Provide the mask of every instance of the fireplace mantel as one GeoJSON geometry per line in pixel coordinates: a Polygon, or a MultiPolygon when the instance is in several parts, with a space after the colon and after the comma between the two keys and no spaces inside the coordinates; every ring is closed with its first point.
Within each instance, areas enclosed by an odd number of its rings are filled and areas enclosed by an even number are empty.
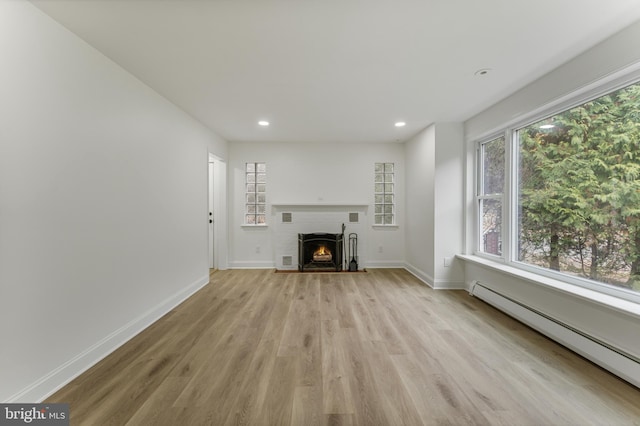
{"type": "Polygon", "coordinates": [[[340,208],[346,208],[350,207],[355,208],[368,208],[370,204],[364,203],[302,203],[298,202],[288,203],[279,203],[271,203],[271,206],[277,208],[289,208],[302,207],[309,208],[307,207],[340,208]]]}

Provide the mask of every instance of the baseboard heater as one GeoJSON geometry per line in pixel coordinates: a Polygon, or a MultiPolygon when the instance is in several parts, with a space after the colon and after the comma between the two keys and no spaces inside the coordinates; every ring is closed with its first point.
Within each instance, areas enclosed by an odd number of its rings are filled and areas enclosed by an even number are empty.
{"type": "Polygon", "coordinates": [[[480,299],[522,322],[593,362],[640,389],[640,359],[631,354],[610,345],[573,327],[495,291],[475,280],[471,282],[470,294],[480,299]]]}

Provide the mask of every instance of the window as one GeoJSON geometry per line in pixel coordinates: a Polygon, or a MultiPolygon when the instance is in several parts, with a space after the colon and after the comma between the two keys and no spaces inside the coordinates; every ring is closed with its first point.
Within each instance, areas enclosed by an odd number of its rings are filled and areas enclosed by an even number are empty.
{"type": "Polygon", "coordinates": [[[262,225],[266,223],[266,163],[246,163],[245,170],[246,199],[245,216],[245,224],[250,225],[262,225]]]}
{"type": "Polygon", "coordinates": [[[480,232],[479,239],[480,244],[479,251],[495,255],[502,255],[502,227],[503,193],[505,174],[505,137],[500,137],[480,144],[478,153],[479,167],[477,198],[479,217],[479,224],[478,228],[480,232]]]}
{"type": "Polygon", "coordinates": [[[395,224],[395,211],[394,188],[394,163],[375,163],[375,172],[374,183],[375,191],[374,196],[375,200],[374,207],[374,225],[391,225],[395,224]]]}
{"type": "Polygon", "coordinates": [[[548,116],[536,119],[505,133],[510,138],[499,138],[479,144],[477,184],[479,252],[501,256],[510,264],[569,282],[625,297],[640,293],[640,83],[635,83],[548,116]],[[503,238],[510,250],[501,251],[503,238]]]}

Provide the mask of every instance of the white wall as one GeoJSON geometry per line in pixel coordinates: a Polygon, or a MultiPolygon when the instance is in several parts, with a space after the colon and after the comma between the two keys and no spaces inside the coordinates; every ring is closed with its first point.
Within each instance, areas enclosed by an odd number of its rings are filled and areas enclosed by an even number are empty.
{"type": "Polygon", "coordinates": [[[464,288],[464,270],[460,260],[455,259],[455,255],[462,252],[464,245],[464,165],[463,159],[464,151],[464,140],[462,123],[436,123],[435,146],[434,223],[434,275],[436,288],[464,288]],[[445,267],[445,258],[451,261],[445,267]]]}
{"type": "Polygon", "coordinates": [[[492,132],[496,129],[505,125],[548,104],[561,100],[564,96],[587,86],[597,80],[614,74],[640,60],[640,49],[638,49],[638,40],[640,40],[640,22],[637,22],[571,60],[505,99],[478,114],[464,123],[466,140],[470,141],[492,132]]]}
{"type": "Polygon", "coordinates": [[[0,400],[38,401],[141,329],[191,292],[208,282],[207,239],[207,171],[208,151],[226,158],[226,143],[27,2],[0,2],[0,211],[0,323],[3,327],[0,348],[0,400]]]}
{"type": "Polygon", "coordinates": [[[407,173],[407,189],[406,206],[407,214],[406,257],[407,268],[414,274],[435,288],[459,288],[465,285],[461,261],[452,258],[463,250],[463,237],[464,223],[463,204],[464,200],[463,191],[463,135],[461,123],[438,123],[428,127],[405,143],[405,153],[407,173]],[[447,267],[444,263],[445,257],[452,261],[447,267]]]}
{"type": "Polygon", "coordinates": [[[435,236],[435,231],[434,227],[435,215],[434,199],[435,195],[435,143],[436,131],[433,124],[422,131],[405,143],[406,181],[406,223],[407,227],[406,242],[405,259],[410,270],[416,275],[433,286],[434,282],[435,236]]]}
{"type": "MultiPolygon", "coordinates": [[[[370,205],[366,235],[359,236],[367,245],[359,244],[360,253],[366,253],[367,264],[360,266],[402,266],[404,257],[404,193],[405,170],[403,144],[344,144],[242,143],[229,143],[229,212],[230,236],[229,267],[260,267],[271,268],[276,266],[275,258],[274,227],[242,227],[244,206],[244,166],[246,162],[267,162],[267,196],[268,220],[272,219],[271,204],[363,204],[370,205]],[[396,166],[396,209],[398,228],[378,228],[372,226],[374,162],[394,162],[396,166]]],[[[334,232],[341,232],[338,226],[334,232]]]]}

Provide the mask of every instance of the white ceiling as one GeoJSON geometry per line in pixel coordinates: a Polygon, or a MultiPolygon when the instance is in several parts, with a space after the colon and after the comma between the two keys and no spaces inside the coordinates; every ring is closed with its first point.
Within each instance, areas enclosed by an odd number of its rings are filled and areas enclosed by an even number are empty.
{"type": "Polygon", "coordinates": [[[35,5],[177,105],[229,141],[340,142],[380,142],[403,141],[431,123],[441,121],[463,121],[640,18],[640,0],[280,0],[32,0],[35,5]],[[481,68],[491,68],[491,73],[479,78],[473,74],[481,68]],[[256,125],[260,118],[272,123],[266,128],[256,125]],[[407,121],[405,128],[394,128],[394,121],[407,121]]]}

